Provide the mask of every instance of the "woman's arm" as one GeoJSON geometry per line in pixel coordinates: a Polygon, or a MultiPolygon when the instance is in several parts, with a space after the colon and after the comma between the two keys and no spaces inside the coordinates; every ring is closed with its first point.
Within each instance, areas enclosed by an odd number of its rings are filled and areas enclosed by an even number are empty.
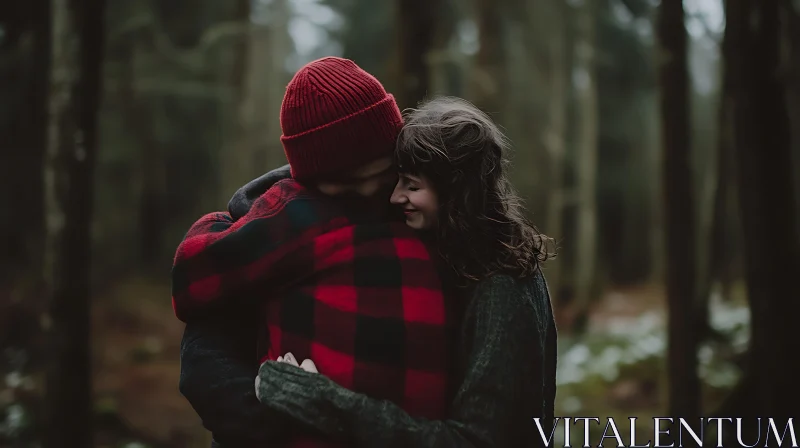
{"type": "MultiPolygon", "coordinates": [[[[412,417],[391,402],[376,400],[340,387],[322,375],[310,373],[284,363],[268,362],[261,366],[259,397],[264,405],[315,427],[330,437],[351,441],[360,447],[499,447],[544,445],[532,417],[552,417],[552,400],[546,378],[551,364],[545,360],[545,344],[552,321],[546,287],[542,278],[535,301],[548,300],[548,307],[535,306],[511,278],[499,276],[485,282],[479,287],[465,315],[465,329],[461,343],[467,351],[465,372],[462,384],[452,406],[450,420],[432,421],[412,417]]],[[[551,436],[547,428],[544,436],[551,436]]]]}
{"type": "Polygon", "coordinates": [[[237,447],[251,445],[261,442],[274,442],[287,435],[292,425],[289,419],[260,404],[255,395],[253,388],[258,366],[255,356],[255,348],[257,325],[252,317],[258,314],[241,309],[210,316],[199,316],[187,321],[181,345],[181,368],[179,388],[202,420],[205,427],[213,433],[215,440],[224,447],[237,447]]]}

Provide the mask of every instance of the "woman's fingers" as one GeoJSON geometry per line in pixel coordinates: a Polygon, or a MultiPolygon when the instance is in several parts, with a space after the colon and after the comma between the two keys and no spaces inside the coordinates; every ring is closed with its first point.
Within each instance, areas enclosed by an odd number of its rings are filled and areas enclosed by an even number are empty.
{"type": "Polygon", "coordinates": [[[318,373],[318,371],[314,363],[311,359],[307,359],[302,362],[300,366],[303,370],[314,373],[318,373]]]}
{"type": "Polygon", "coordinates": [[[284,362],[288,363],[295,366],[299,367],[299,365],[297,361],[291,352],[288,352],[284,357],[284,362]]]}
{"type": "Polygon", "coordinates": [[[277,357],[277,362],[281,362],[289,364],[303,369],[308,372],[315,373],[319,373],[317,368],[313,361],[309,359],[303,360],[302,364],[298,364],[297,360],[291,352],[285,354],[284,356],[277,357]]]}

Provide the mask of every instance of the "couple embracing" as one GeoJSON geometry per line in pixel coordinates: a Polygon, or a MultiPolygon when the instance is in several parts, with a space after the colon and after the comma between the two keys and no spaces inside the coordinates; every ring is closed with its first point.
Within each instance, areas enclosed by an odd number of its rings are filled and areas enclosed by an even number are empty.
{"type": "Polygon", "coordinates": [[[172,299],[176,316],[187,324],[181,347],[180,389],[214,437],[213,446],[224,448],[259,447],[527,447],[541,445],[540,429],[549,437],[556,389],[556,327],[541,264],[548,258],[547,241],[528,220],[506,177],[506,138],[488,116],[465,100],[437,97],[403,114],[378,80],[347,59],[328,57],[309,63],[297,73],[287,87],[280,114],[283,145],[289,164],[247,183],[230,200],[227,212],[208,213],[192,226],[177,250],[172,271],[172,299]]]}

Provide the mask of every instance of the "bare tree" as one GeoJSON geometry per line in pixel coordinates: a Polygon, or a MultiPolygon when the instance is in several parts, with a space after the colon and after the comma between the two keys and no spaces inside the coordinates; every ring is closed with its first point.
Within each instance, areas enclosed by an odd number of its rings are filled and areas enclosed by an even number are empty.
{"type": "Polygon", "coordinates": [[[153,218],[164,213],[164,197],[166,190],[166,169],[164,159],[164,149],[156,135],[156,128],[158,116],[152,113],[152,104],[137,88],[136,82],[141,75],[139,71],[139,63],[143,52],[141,39],[137,39],[140,35],[135,35],[118,46],[118,57],[126,67],[121,73],[121,81],[117,83],[122,112],[134,138],[138,141],[140,147],[137,173],[139,190],[139,248],[142,265],[155,270],[166,268],[159,264],[165,227],[163,221],[153,218]]]}
{"type": "Polygon", "coordinates": [[[247,92],[248,74],[250,66],[250,48],[251,44],[250,33],[245,31],[250,29],[250,0],[236,0],[235,5],[235,10],[233,21],[241,27],[241,31],[231,43],[231,65],[226,69],[228,76],[223,77],[220,87],[231,89],[232,97],[226,99],[224,110],[226,111],[222,124],[224,129],[223,146],[220,156],[221,174],[220,203],[225,204],[232,193],[251,177],[254,165],[254,149],[244,137],[246,132],[243,114],[243,107],[247,98],[247,92]]]}
{"type": "Polygon", "coordinates": [[[463,96],[463,83],[467,62],[470,58],[459,46],[457,40],[453,38],[456,34],[459,21],[463,20],[467,8],[471,5],[466,5],[458,0],[439,0],[437,6],[440,10],[436,23],[436,27],[433,38],[432,48],[427,57],[430,77],[427,95],[440,94],[463,96]]]}
{"type": "MultiPolygon", "coordinates": [[[[787,85],[790,120],[792,124],[792,129],[800,129],[800,3],[793,0],[783,0],[786,21],[784,25],[786,45],[789,52],[787,58],[787,85]]],[[[793,138],[794,168],[795,173],[800,172],[800,138],[793,138]]],[[[797,204],[796,208],[800,214],[800,176],[795,176],[795,188],[797,204]]],[[[800,222],[800,216],[797,221],[800,222]]]]}
{"type": "Polygon", "coordinates": [[[504,101],[504,84],[508,82],[507,63],[507,52],[504,42],[504,19],[505,1],[478,0],[476,6],[476,13],[480,42],[479,48],[469,82],[472,102],[490,114],[499,112],[503,109],[504,101]]]}
{"type": "MultiPolygon", "coordinates": [[[[740,227],[737,219],[733,219],[736,215],[735,210],[738,205],[736,200],[737,188],[734,146],[735,139],[733,118],[734,102],[730,89],[729,77],[724,75],[720,93],[719,112],[718,118],[719,132],[716,153],[715,185],[713,195],[712,212],[707,244],[708,256],[706,260],[707,278],[700,280],[705,283],[700,289],[701,294],[709,294],[717,284],[723,299],[729,299],[734,278],[734,261],[740,251],[740,227]]],[[[701,316],[700,320],[708,331],[708,316],[701,316]]],[[[709,311],[707,304],[698,311],[707,315],[709,311]]]]}
{"type": "Polygon", "coordinates": [[[250,35],[250,64],[247,77],[246,96],[240,117],[245,124],[245,141],[256,150],[255,157],[258,174],[264,170],[275,168],[286,163],[280,139],[281,131],[279,119],[279,112],[288,79],[285,61],[292,50],[292,42],[287,29],[291,13],[288,0],[274,0],[268,13],[270,17],[268,23],[254,26],[250,35]]]}
{"type": "Polygon", "coordinates": [[[596,78],[597,2],[586,0],[577,8],[575,20],[576,26],[574,64],[572,77],[575,100],[576,120],[576,153],[577,239],[575,243],[578,252],[575,264],[575,297],[579,312],[579,328],[583,325],[594,290],[596,270],[597,230],[598,225],[596,200],[598,143],[598,99],[596,78]]]}
{"type": "MultiPolygon", "coordinates": [[[[724,406],[724,412],[733,412],[737,415],[767,415],[777,418],[796,417],[796,408],[800,395],[795,376],[786,364],[787,353],[800,353],[800,340],[796,336],[796,317],[800,311],[800,302],[794,299],[797,295],[796,275],[800,270],[800,242],[796,221],[791,148],[791,128],[786,104],[787,79],[782,76],[785,20],[791,11],[781,11],[781,0],[727,0],[726,5],[726,26],[724,52],[727,76],[733,103],[733,130],[739,188],[738,192],[742,225],[745,268],[751,320],[750,362],[745,377],[724,406]]],[[[791,8],[790,2],[784,2],[784,6],[791,8]]],[[[749,428],[754,434],[759,428],[749,428]]]]}
{"type": "MultiPolygon", "coordinates": [[[[549,71],[548,82],[547,124],[543,134],[544,146],[549,157],[550,191],[547,207],[547,226],[543,231],[558,242],[562,237],[566,196],[565,173],[567,114],[567,106],[571,83],[569,65],[567,55],[569,48],[567,36],[567,22],[566,18],[568,11],[566,4],[560,1],[548,1],[547,5],[549,13],[545,19],[548,24],[547,54],[549,71]]],[[[556,260],[555,264],[548,270],[548,280],[555,294],[560,294],[562,264],[562,260],[556,260]]]]}
{"type": "MultiPolygon", "coordinates": [[[[44,360],[43,335],[38,324],[46,304],[40,299],[41,289],[42,234],[44,229],[43,204],[43,175],[42,164],[46,146],[47,110],[47,87],[49,83],[50,41],[48,3],[42,0],[35,0],[24,4],[4,3],[0,8],[0,26],[3,34],[0,45],[0,97],[3,101],[0,111],[0,176],[4,183],[0,196],[0,207],[9,218],[0,223],[0,324],[0,344],[3,348],[4,356],[0,357],[0,375],[16,374],[23,377],[40,372],[44,360]]],[[[13,405],[21,407],[32,423],[28,430],[0,434],[0,445],[9,444],[29,445],[41,439],[35,428],[41,423],[40,409],[43,396],[39,394],[16,394],[12,383],[0,387],[0,394],[14,393],[13,405]]],[[[4,402],[0,407],[2,413],[12,403],[4,402]]]]}
{"type": "Polygon", "coordinates": [[[226,202],[232,193],[251,178],[285,163],[280,137],[281,133],[279,118],[280,107],[288,78],[286,68],[287,58],[291,51],[291,43],[287,28],[290,16],[288,0],[276,0],[270,3],[268,10],[254,22],[250,21],[249,1],[240,1],[238,19],[245,32],[235,44],[236,54],[228,82],[234,94],[230,106],[231,122],[224,144],[223,155],[223,173],[222,204],[226,202]]]}
{"type": "Polygon", "coordinates": [[[90,253],[93,186],[92,182],[97,142],[97,112],[101,87],[101,68],[104,38],[103,25],[105,5],[104,0],[54,0],[51,5],[52,35],[48,143],[44,165],[46,240],[44,258],[44,273],[50,308],[45,320],[49,336],[51,357],[47,373],[48,425],[44,447],[76,446],[92,447],[92,406],[90,346],[90,253]]]}
{"type": "MultiPolygon", "coordinates": [[[[45,110],[50,38],[46,1],[34,0],[23,4],[6,3],[0,7],[0,16],[3,20],[0,48],[3,56],[0,60],[0,95],[3,99],[3,117],[0,121],[0,176],[6,183],[0,194],[0,206],[14,211],[15,215],[25,217],[25,226],[20,227],[10,219],[0,223],[0,284],[4,285],[16,281],[20,274],[40,271],[41,233],[43,229],[42,202],[42,172],[41,168],[45,144],[46,115],[45,110]],[[24,192],[29,197],[21,201],[20,192],[24,192]]],[[[38,276],[27,280],[36,282],[38,276]]]]}
{"type": "Polygon", "coordinates": [[[414,107],[427,96],[431,87],[431,69],[429,61],[435,42],[437,28],[442,20],[442,0],[398,0],[396,4],[397,10],[397,26],[399,54],[399,64],[397,100],[400,108],[414,107]]]}
{"type": "Polygon", "coordinates": [[[661,89],[661,103],[663,150],[664,214],[666,222],[666,284],[668,307],[668,349],[669,415],[676,417],[694,418],[700,413],[697,349],[694,309],[696,292],[695,219],[690,150],[690,117],[687,56],[687,34],[684,24],[684,11],[682,1],[661,2],[657,26],[661,55],[659,70],[661,89]]]}

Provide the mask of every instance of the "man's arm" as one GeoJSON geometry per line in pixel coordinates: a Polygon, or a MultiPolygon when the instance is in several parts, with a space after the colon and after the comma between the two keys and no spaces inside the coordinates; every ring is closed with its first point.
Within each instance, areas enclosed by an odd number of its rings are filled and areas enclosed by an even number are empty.
{"type": "Polygon", "coordinates": [[[255,356],[257,324],[254,318],[257,314],[240,309],[234,312],[195,317],[187,322],[181,345],[181,357],[180,390],[202,420],[205,427],[212,432],[216,441],[225,447],[241,447],[261,442],[274,442],[286,436],[292,429],[293,424],[290,419],[259,403],[254,392],[254,383],[258,367],[255,356]]]}
{"type": "MultiPolygon", "coordinates": [[[[181,345],[181,368],[179,388],[201,418],[205,427],[212,432],[216,441],[226,447],[239,447],[265,442],[273,442],[287,435],[293,425],[288,419],[261,405],[256,398],[253,387],[258,367],[256,360],[257,323],[255,310],[233,307],[229,310],[195,316],[187,321],[181,345]]],[[[271,171],[253,180],[238,190],[228,203],[230,220],[234,222],[248,213],[254,201],[266,192],[274,183],[290,177],[290,171],[288,165],[271,171]]]]}
{"type": "MultiPolygon", "coordinates": [[[[549,394],[546,385],[545,339],[552,316],[546,316],[515,288],[513,280],[503,276],[488,282],[473,299],[465,318],[472,330],[462,342],[469,348],[464,379],[452,407],[450,420],[432,421],[412,417],[391,402],[378,400],[344,389],[322,375],[310,373],[284,363],[268,362],[261,366],[259,396],[265,405],[315,427],[330,437],[354,442],[358,447],[496,447],[529,446],[541,438],[532,416],[551,416],[545,394],[549,394]]],[[[545,437],[549,437],[550,422],[542,422],[545,437]]],[[[546,288],[537,293],[547,295],[546,288]]]]}
{"type": "MultiPolygon", "coordinates": [[[[285,205],[286,196],[291,194],[285,188],[270,192],[271,183],[285,179],[289,172],[281,167],[257,178],[238,190],[227,206],[236,213],[222,212],[208,213],[193,223],[176,249],[172,269],[172,296],[173,308],[177,317],[185,322],[197,313],[203,313],[227,304],[230,299],[242,300],[243,293],[254,281],[266,281],[263,275],[271,273],[269,266],[278,262],[292,249],[275,241],[269,229],[283,229],[287,224],[285,214],[275,214],[277,210],[285,205]],[[251,268],[258,261],[260,274],[255,278],[251,268]]],[[[276,232],[284,238],[289,237],[276,232]]]]}

